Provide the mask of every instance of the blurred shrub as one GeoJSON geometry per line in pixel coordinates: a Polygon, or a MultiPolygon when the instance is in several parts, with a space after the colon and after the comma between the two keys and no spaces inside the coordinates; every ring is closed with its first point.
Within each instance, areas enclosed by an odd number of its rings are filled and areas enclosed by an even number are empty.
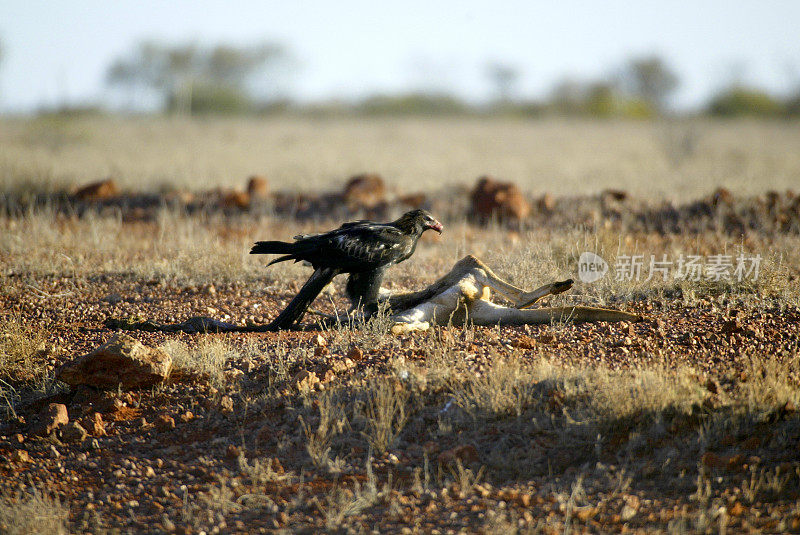
{"type": "Polygon", "coordinates": [[[764,91],[758,89],[739,87],[735,87],[726,90],[713,97],[707,107],[708,113],[715,116],[726,117],[754,116],[761,117],[772,117],[780,115],[784,110],[782,103],[764,91]]]}
{"type": "Polygon", "coordinates": [[[785,106],[785,112],[788,117],[800,117],[800,91],[793,96],[788,99],[785,106]]]}
{"type": "Polygon", "coordinates": [[[410,93],[397,95],[381,95],[368,98],[356,107],[359,112],[372,115],[447,115],[464,114],[470,112],[470,107],[453,95],[425,93],[410,93]]]}
{"type": "MultiPolygon", "coordinates": [[[[233,86],[203,84],[193,86],[189,103],[191,114],[234,114],[248,112],[252,107],[252,102],[245,92],[233,86]]],[[[168,111],[179,111],[179,103],[172,95],[168,100],[168,111]]]]}
{"type": "Polygon", "coordinates": [[[608,118],[617,117],[639,119],[649,118],[656,115],[656,110],[652,104],[648,103],[645,99],[628,95],[619,90],[613,83],[599,82],[583,85],[571,81],[569,85],[561,85],[554,90],[549,105],[549,109],[557,114],[568,115],[581,115],[602,118],[608,118]]]}

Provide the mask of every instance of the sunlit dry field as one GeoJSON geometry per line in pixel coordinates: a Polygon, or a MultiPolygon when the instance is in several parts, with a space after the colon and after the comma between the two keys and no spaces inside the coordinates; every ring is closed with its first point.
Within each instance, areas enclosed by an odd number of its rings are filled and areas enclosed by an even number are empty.
{"type": "Polygon", "coordinates": [[[391,186],[427,190],[471,182],[485,173],[516,182],[527,193],[551,192],[556,195],[593,194],[604,188],[623,188],[638,196],[660,196],[680,201],[704,195],[716,187],[726,187],[734,193],[747,195],[797,187],[800,170],[800,132],[795,122],[723,122],[689,121],[662,122],[570,121],[559,119],[525,120],[473,118],[461,119],[210,119],[206,120],[125,118],[71,120],[58,117],[19,121],[5,120],[0,124],[0,186],[26,181],[70,186],[112,175],[126,189],[178,188],[201,189],[223,186],[239,186],[244,178],[254,173],[267,175],[274,189],[326,189],[352,175],[366,171],[380,173],[391,186]]]}
{"type": "MultiPolygon", "coordinates": [[[[57,118],[0,121],[0,285],[0,532],[246,533],[263,532],[543,533],[640,531],[650,533],[800,531],[800,360],[800,239],[795,187],[800,183],[800,129],[792,122],[596,122],[559,120],[294,118],[244,119],[57,118]],[[324,328],[309,314],[302,330],[273,333],[201,334],[131,331],[124,333],[172,357],[170,379],[151,388],[99,390],[54,381],[57,368],[120,334],[107,320],[179,322],[196,315],[242,324],[266,324],[287,304],[311,271],[300,264],[271,266],[247,253],[253,241],[331,229],[339,216],[296,217],[267,203],[261,208],[186,210],[162,204],[132,215],[124,205],[69,204],[68,193],[87,183],[112,176],[124,194],[242,188],[250,175],[265,175],[272,191],[315,193],[340,190],[349,176],[368,171],[383,175],[392,195],[424,191],[432,210],[447,213],[443,236],[425,236],[413,258],[391,269],[385,283],[392,291],[422,288],[467,254],[477,255],[503,277],[528,290],[553,280],[576,279],[575,287],[546,304],[606,306],[641,314],[642,322],[489,327],[447,326],[395,336],[388,316],[324,328]],[[479,224],[467,217],[468,190],[482,174],[516,182],[534,208],[526,222],[479,224]],[[727,277],[706,268],[693,277],[677,277],[679,258],[730,256],[727,277]],[[596,253],[610,265],[607,276],[591,284],[578,278],[578,260],[583,252],[596,253]],[[43,431],[51,404],[64,404],[69,422],[43,431]],[[64,201],[8,206],[26,192],[64,201]],[[634,255],[644,255],[641,273],[624,275],[620,267],[634,255]],[[734,274],[738,258],[757,258],[759,271],[734,274]],[[607,188],[627,192],[626,201],[608,201],[598,195],[607,188]],[[649,272],[651,257],[671,262],[667,274],[649,272]],[[553,207],[536,200],[551,193],[553,207]]],[[[341,280],[318,298],[314,308],[327,313],[346,310],[341,280]]]]}

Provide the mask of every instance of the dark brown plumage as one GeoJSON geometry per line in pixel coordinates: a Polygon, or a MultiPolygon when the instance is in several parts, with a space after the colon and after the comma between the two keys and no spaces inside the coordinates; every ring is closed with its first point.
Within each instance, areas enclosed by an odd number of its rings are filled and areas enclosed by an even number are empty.
{"type": "Polygon", "coordinates": [[[310,304],[322,290],[337,274],[350,273],[347,285],[348,296],[354,306],[373,306],[376,302],[386,268],[405,260],[414,253],[418,239],[426,230],[431,229],[441,233],[442,225],[424,210],[412,210],[391,223],[378,223],[367,221],[358,221],[344,224],[337,229],[321,234],[295,236],[294,242],[266,241],[257,242],[251,250],[250,254],[282,254],[268,264],[290,260],[309,262],[315,271],[294,299],[271,325],[277,328],[287,328],[300,320],[310,304]]]}

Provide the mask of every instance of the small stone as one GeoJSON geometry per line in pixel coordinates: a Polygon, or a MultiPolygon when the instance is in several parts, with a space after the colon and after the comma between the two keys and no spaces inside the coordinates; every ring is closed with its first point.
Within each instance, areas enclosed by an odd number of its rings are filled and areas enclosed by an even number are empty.
{"type": "Polygon", "coordinates": [[[165,531],[170,532],[171,532],[175,531],[176,527],[174,523],[168,518],[166,514],[165,514],[162,519],[162,523],[161,523],[165,531]]]}
{"type": "Polygon", "coordinates": [[[318,334],[315,338],[314,340],[314,344],[319,347],[323,347],[327,346],[327,342],[323,336],[318,334]]]}
{"type": "Polygon", "coordinates": [[[24,462],[26,463],[31,461],[29,454],[26,450],[18,449],[13,452],[11,456],[11,460],[15,462],[24,462]]]}
{"type": "Polygon", "coordinates": [[[48,435],[58,428],[59,426],[67,424],[69,421],[67,409],[65,405],[56,403],[50,403],[47,407],[40,415],[39,423],[34,430],[35,434],[44,436],[48,435]]]}
{"type": "Polygon", "coordinates": [[[145,477],[150,478],[155,476],[155,471],[151,466],[147,466],[145,470],[144,475],[145,477]]]}
{"type": "Polygon", "coordinates": [[[307,370],[302,370],[293,377],[292,382],[300,391],[309,390],[313,390],[316,386],[320,384],[320,380],[316,374],[307,370]]]}
{"type": "Polygon", "coordinates": [[[220,401],[220,406],[223,412],[229,413],[233,411],[234,406],[232,398],[227,395],[223,395],[220,401]]]}
{"type": "Polygon", "coordinates": [[[350,357],[346,357],[343,359],[334,361],[332,365],[332,370],[337,373],[341,373],[346,372],[350,370],[355,367],[355,363],[350,357]]]}
{"type": "Polygon", "coordinates": [[[744,330],[738,319],[730,319],[732,320],[725,321],[721,327],[720,332],[724,334],[731,334],[740,333],[744,330]]]}
{"type": "Polygon", "coordinates": [[[546,344],[551,344],[555,342],[556,340],[556,336],[552,333],[543,333],[538,337],[538,341],[541,343],[546,344]]]}
{"type": "Polygon", "coordinates": [[[88,432],[77,422],[72,422],[65,425],[61,428],[61,436],[63,441],[68,442],[81,442],[88,436],[88,432]]]}
{"type": "Polygon", "coordinates": [[[623,521],[628,521],[632,519],[637,513],[637,509],[636,509],[630,505],[626,504],[622,509],[620,515],[623,521]]]}
{"type": "Polygon", "coordinates": [[[163,414],[157,417],[154,423],[157,430],[161,432],[165,432],[175,428],[175,421],[170,415],[163,414]]]}
{"type": "Polygon", "coordinates": [[[103,436],[106,434],[105,425],[101,413],[95,412],[88,416],[82,419],[82,425],[92,436],[103,436]]]}
{"type": "Polygon", "coordinates": [[[522,335],[515,341],[511,345],[518,348],[523,349],[534,349],[536,346],[536,340],[531,337],[526,335],[522,335]]]}
{"type": "Polygon", "coordinates": [[[363,359],[364,355],[362,350],[358,347],[354,346],[347,352],[347,357],[353,361],[357,362],[363,359]]]}

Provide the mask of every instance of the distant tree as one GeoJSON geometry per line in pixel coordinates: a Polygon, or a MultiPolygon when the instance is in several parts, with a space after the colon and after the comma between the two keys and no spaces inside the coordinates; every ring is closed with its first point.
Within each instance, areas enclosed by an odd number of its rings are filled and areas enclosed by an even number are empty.
{"type": "Polygon", "coordinates": [[[550,92],[549,103],[552,110],[559,114],[568,115],[581,114],[586,112],[585,106],[586,102],[588,88],[586,83],[570,78],[564,78],[556,83],[550,92]]]}
{"type": "Polygon", "coordinates": [[[800,89],[794,95],[789,97],[790,98],[786,101],[785,110],[787,117],[800,117],[800,89]]]}
{"type": "Polygon", "coordinates": [[[1,67],[3,62],[4,56],[4,45],[2,39],[0,39],[0,67],[1,67]]]}
{"type": "Polygon", "coordinates": [[[631,59],[622,70],[620,77],[621,87],[635,97],[644,101],[657,113],[662,113],[666,110],[668,99],[672,95],[679,85],[679,77],[659,56],[648,56],[631,59]]]}
{"type": "Polygon", "coordinates": [[[487,74],[494,88],[497,102],[506,103],[510,102],[513,96],[515,88],[521,74],[518,69],[510,65],[498,62],[490,62],[487,67],[487,74]]]}
{"type": "Polygon", "coordinates": [[[579,81],[567,78],[557,83],[551,91],[549,101],[549,109],[556,113],[564,115],[586,115],[599,118],[618,117],[637,119],[647,118],[653,116],[653,110],[650,105],[638,97],[627,95],[622,91],[614,80],[586,81],[579,81]]]}
{"type": "Polygon", "coordinates": [[[752,116],[765,117],[772,117],[780,115],[785,111],[782,103],[765,91],[758,89],[739,86],[734,86],[719,93],[712,98],[707,107],[707,111],[712,115],[726,117],[752,116]]]}
{"type": "Polygon", "coordinates": [[[434,93],[419,93],[413,92],[394,95],[378,95],[367,98],[358,105],[356,111],[371,115],[456,115],[468,112],[468,106],[456,97],[450,94],[434,93]]]}
{"type": "Polygon", "coordinates": [[[161,94],[166,109],[184,114],[199,111],[214,111],[213,97],[216,93],[222,99],[220,111],[241,110],[249,99],[247,84],[256,73],[286,58],[286,51],[278,44],[265,44],[249,47],[236,47],[225,45],[202,47],[196,44],[168,45],[149,41],[140,43],[132,53],[113,62],[107,72],[107,82],[111,85],[133,88],[146,87],[161,94]],[[204,101],[200,107],[194,101],[200,92],[204,101]]]}

